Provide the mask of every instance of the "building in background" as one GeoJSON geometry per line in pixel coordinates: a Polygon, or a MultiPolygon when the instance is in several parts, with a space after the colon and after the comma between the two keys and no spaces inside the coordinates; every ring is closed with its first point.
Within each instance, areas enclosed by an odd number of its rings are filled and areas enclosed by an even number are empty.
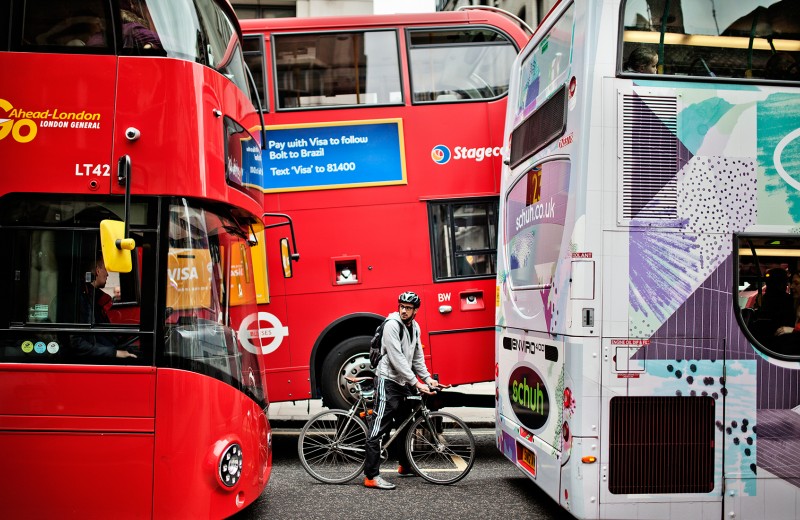
{"type": "Polygon", "coordinates": [[[373,14],[387,14],[403,12],[432,12],[436,10],[437,0],[406,0],[402,1],[390,0],[237,0],[232,2],[235,10],[240,18],[314,17],[321,16],[339,16],[373,14]]]}
{"type": "Polygon", "coordinates": [[[232,4],[239,18],[264,18],[375,14],[385,14],[401,12],[424,12],[453,10],[465,5],[483,5],[503,9],[519,17],[532,27],[537,25],[555,2],[554,0],[389,0],[232,0],[232,4]]]}

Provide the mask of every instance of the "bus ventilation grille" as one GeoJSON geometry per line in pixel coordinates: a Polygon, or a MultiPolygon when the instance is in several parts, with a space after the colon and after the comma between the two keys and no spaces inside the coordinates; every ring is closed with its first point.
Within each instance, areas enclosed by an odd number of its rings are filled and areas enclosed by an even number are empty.
{"type": "Polygon", "coordinates": [[[566,124],[567,104],[566,87],[564,85],[523,121],[512,133],[510,148],[510,164],[513,169],[521,163],[542,149],[565,132],[566,124]]]}
{"type": "Polygon", "coordinates": [[[621,129],[622,134],[623,206],[623,218],[627,220],[638,219],[675,220],[677,216],[677,181],[678,159],[677,120],[677,98],[664,96],[647,96],[632,94],[623,94],[622,99],[623,109],[621,129]]]}
{"type": "Polygon", "coordinates": [[[610,401],[609,448],[609,492],[615,494],[709,493],[714,489],[715,402],[713,397],[699,397],[614,397],[610,401]]]}

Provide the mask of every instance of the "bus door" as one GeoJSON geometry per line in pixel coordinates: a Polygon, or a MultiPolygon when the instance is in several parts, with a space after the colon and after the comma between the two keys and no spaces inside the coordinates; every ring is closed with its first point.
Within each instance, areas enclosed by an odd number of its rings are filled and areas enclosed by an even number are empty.
{"type": "Polygon", "coordinates": [[[423,304],[430,345],[425,354],[431,356],[431,371],[447,384],[460,384],[492,380],[494,376],[494,333],[497,208],[497,198],[492,197],[483,199],[430,202],[429,207],[434,279],[438,282],[424,287],[423,304]]]}

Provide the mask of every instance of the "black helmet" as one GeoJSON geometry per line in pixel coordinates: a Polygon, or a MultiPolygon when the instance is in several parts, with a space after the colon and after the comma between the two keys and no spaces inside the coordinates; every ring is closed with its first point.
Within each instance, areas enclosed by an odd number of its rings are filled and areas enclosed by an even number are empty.
{"type": "Polygon", "coordinates": [[[413,305],[415,308],[419,308],[421,301],[419,297],[416,293],[409,291],[401,293],[398,299],[398,303],[402,303],[409,304],[413,305]]]}

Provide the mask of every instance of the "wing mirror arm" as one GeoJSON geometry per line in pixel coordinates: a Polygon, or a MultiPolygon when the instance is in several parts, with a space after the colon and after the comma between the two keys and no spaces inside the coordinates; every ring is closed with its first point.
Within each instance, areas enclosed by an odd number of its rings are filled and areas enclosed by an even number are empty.
{"type": "Polygon", "coordinates": [[[262,220],[269,217],[282,219],[284,221],[271,224],[264,224],[264,229],[279,227],[288,225],[290,229],[291,243],[291,251],[294,251],[290,255],[290,259],[293,261],[299,261],[300,255],[297,250],[295,235],[291,217],[285,214],[279,213],[264,213],[262,216],[262,220]]]}

